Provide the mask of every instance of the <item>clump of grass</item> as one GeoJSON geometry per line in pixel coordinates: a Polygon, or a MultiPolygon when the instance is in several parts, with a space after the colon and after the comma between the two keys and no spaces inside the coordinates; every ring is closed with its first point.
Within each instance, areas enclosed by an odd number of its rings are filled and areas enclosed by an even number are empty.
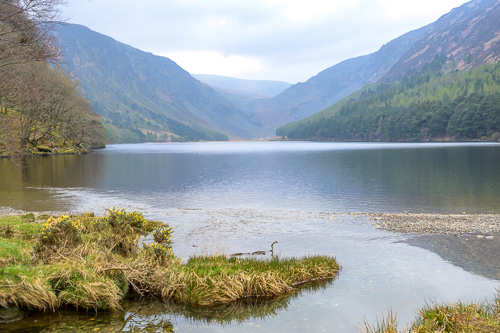
{"type": "Polygon", "coordinates": [[[381,318],[383,319],[378,319],[373,327],[366,319],[366,317],[363,321],[363,325],[361,328],[357,328],[362,332],[367,333],[398,333],[398,322],[397,315],[390,311],[389,311],[386,317],[381,318]]]}
{"type": "Polygon", "coordinates": [[[29,214],[22,215],[21,218],[26,222],[35,222],[35,215],[32,213],[27,213],[29,214]]]}
{"type": "Polygon", "coordinates": [[[451,305],[433,305],[427,306],[419,311],[419,316],[411,328],[412,332],[426,333],[427,332],[500,332],[500,313],[499,304],[500,294],[496,299],[494,304],[485,305],[477,303],[465,304],[461,302],[451,305]]]}
{"type": "Polygon", "coordinates": [[[481,304],[477,303],[467,304],[460,302],[451,305],[445,304],[442,305],[434,304],[426,306],[418,311],[418,316],[408,329],[397,331],[397,317],[390,311],[387,317],[373,326],[365,321],[363,326],[359,331],[367,333],[394,333],[398,332],[421,333],[448,332],[500,332],[500,292],[492,304],[481,304]]]}
{"type": "Polygon", "coordinates": [[[183,303],[206,306],[224,304],[251,297],[274,297],[288,293],[306,283],[321,280],[330,280],[336,277],[340,267],[334,258],[322,256],[309,257],[301,259],[283,259],[275,258],[267,260],[228,258],[221,255],[216,256],[200,257],[191,258],[185,265],[178,261],[172,260],[167,269],[149,266],[142,261],[134,264],[138,269],[126,273],[130,280],[134,282],[138,292],[152,294],[165,300],[171,300],[183,303]]]}
{"type": "MultiPolygon", "coordinates": [[[[94,265],[87,266],[85,262],[77,262],[67,260],[56,264],[51,268],[52,273],[49,276],[49,280],[54,291],[61,305],[69,305],[79,309],[79,308],[96,310],[101,309],[120,309],[120,303],[128,289],[119,284],[120,281],[111,275],[107,274],[96,274],[94,265]]],[[[126,279],[122,279],[122,282],[126,279]]]]}
{"type": "Polygon", "coordinates": [[[53,292],[50,284],[43,274],[36,270],[28,266],[13,266],[0,269],[0,307],[6,307],[13,305],[30,310],[54,310],[59,307],[59,301],[57,297],[53,292]]]}

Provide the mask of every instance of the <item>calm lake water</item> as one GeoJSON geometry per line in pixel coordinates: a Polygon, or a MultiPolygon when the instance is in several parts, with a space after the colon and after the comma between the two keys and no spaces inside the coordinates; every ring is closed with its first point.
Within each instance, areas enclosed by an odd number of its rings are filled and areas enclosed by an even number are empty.
{"type": "Polygon", "coordinates": [[[359,143],[243,142],[239,143],[202,143],[114,145],[89,155],[44,157],[30,159],[24,168],[14,168],[8,160],[0,160],[0,206],[31,211],[55,210],[102,213],[112,207],[140,210],[146,217],[170,222],[174,229],[174,252],[185,258],[196,253],[230,253],[268,250],[272,241],[279,241],[274,250],[282,256],[321,254],[336,256],[343,268],[335,282],[286,298],[260,304],[241,304],[215,310],[182,308],[163,304],[130,305],[123,314],[80,314],[62,313],[31,318],[5,329],[32,331],[69,331],[90,329],[131,331],[135,328],[172,329],[179,332],[218,331],[242,331],[355,332],[365,316],[370,323],[391,309],[400,315],[402,326],[414,318],[416,309],[431,301],[441,302],[491,300],[500,286],[500,245],[498,239],[478,241],[473,235],[454,238],[419,237],[395,234],[374,229],[366,218],[347,214],[357,212],[500,213],[500,144],[399,144],[359,143]]]}

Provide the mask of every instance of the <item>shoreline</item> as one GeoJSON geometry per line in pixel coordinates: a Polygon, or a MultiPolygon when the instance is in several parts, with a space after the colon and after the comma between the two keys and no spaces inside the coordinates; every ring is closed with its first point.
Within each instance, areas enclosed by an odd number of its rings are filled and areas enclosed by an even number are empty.
{"type": "MultiPolygon", "coordinates": [[[[487,237],[492,234],[500,235],[500,214],[445,214],[423,213],[347,213],[338,212],[334,213],[328,213],[334,215],[348,215],[362,217],[368,219],[364,222],[371,225],[378,229],[396,233],[409,234],[429,235],[436,234],[457,236],[459,235],[472,234],[484,235],[487,237]]],[[[0,217],[9,216],[23,215],[32,213],[37,218],[40,216],[58,216],[64,214],[77,212],[57,211],[44,211],[34,212],[26,211],[0,206],[0,217]]]]}

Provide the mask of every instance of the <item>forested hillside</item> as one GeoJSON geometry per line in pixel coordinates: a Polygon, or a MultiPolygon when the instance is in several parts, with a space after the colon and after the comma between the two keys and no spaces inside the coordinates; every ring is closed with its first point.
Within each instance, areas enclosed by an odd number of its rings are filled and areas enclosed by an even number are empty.
{"type": "Polygon", "coordinates": [[[20,156],[31,153],[73,152],[82,151],[94,147],[102,147],[104,143],[104,131],[98,115],[93,112],[89,103],[78,93],[76,83],[67,77],[62,70],[57,69],[57,61],[59,57],[59,50],[52,34],[53,22],[57,17],[58,13],[57,9],[62,1],[32,0],[28,1],[2,0],[0,4],[0,150],[1,156],[20,156]]]}
{"type": "Polygon", "coordinates": [[[437,57],[423,72],[413,75],[393,84],[383,83],[366,87],[355,95],[348,97],[334,106],[306,119],[283,126],[277,130],[277,135],[285,136],[291,139],[384,141],[424,141],[441,139],[466,140],[499,140],[500,124],[500,63],[483,65],[471,71],[448,70],[434,72],[432,67],[447,62],[444,58],[437,57]]]}

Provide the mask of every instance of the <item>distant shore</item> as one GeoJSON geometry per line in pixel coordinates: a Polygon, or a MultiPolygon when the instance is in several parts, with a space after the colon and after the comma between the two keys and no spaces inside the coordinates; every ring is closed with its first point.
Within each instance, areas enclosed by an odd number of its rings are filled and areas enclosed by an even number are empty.
{"type": "Polygon", "coordinates": [[[376,228],[389,231],[401,233],[432,234],[458,235],[463,234],[475,234],[486,235],[486,237],[491,234],[500,234],[500,214],[415,214],[393,213],[360,213],[355,215],[367,216],[372,221],[376,228]]]}

